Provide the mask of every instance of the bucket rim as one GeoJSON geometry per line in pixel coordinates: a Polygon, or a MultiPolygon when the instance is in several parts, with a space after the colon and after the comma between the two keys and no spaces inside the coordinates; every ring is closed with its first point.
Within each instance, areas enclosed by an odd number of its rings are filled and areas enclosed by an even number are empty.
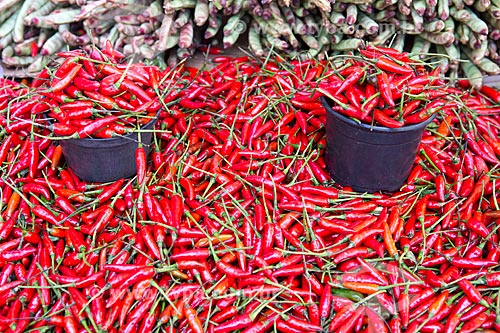
{"type": "MultiPolygon", "coordinates": [[[[93,143],[110,143],[117,142],[123,140],[129,140],[132,136],[136,135],[139,131],[134,131],[123,135],[110,138],[94,138],[90,137],[84,138],[74,138],[70,139],[60,140],[62,142],[72,142],[74,143],[79,142],[88,144],[93,143]]],[[[150,121],[140,127],[140,129],[144,129],[154,124],[158,121],[159,116],[161,112],[161,108],[150,121]]],[[[134,142],[136,140],[130,139],[134,142]]]]}
{"type": "Polygon", "coordinates": [[[393,128],[371,125],[363,123],[359,123],[344,115],[332,109],[328,101],[334,101],[324,96],[320,96],[321,100],[324,107],[336,117],[348,124],[353,126],[374,132],[393,133],[397,133],[410,132],[419,129],[424,128],[436,117],[437,113],[435,113],[425,120],[419,123],[400,127],[401,128],[393,128]]]}

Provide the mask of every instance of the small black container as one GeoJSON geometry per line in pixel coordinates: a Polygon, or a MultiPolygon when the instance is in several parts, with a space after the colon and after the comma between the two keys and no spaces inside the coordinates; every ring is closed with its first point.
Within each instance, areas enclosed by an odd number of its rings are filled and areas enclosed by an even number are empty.
{"type": "Polygon", "coordinates": [[[326,164],[334,180],[341,185],[350,187],[359,192],[375,192],[382,191],[393,192],[398,190],[403,185],[410,173],[417,151],[420,140],[427,125],[434,119],[434,115],[422,123],[396,128],[389,128],[358,123],[333,110],[331,106],[334,102],[322,96],[322,102],[327,111],[326,120],[326,164]]]}
{"type": "MultiPolygon", "coordinates": [[[[133,132],[122,136],[108,139],[96,139],[92,138],[60,140],[66,162],[72,170],[80,179],[90,182],[109,182],[124,178],[132,177],[136,174],[135,151],[138,146],[139,140],[139,136],[137,132],[133,132]]],[[[140,132],[140,138],[147,154],[149,154],[153,133],[149,130],[153,129],[158,118],[154,118],[140,129],[149,131],[140,132]]]]}

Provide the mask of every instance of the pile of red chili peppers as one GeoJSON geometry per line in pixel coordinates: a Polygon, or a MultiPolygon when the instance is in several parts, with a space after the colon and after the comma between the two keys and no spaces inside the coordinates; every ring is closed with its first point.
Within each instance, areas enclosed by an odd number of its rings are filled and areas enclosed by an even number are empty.
{"type": "MultiPolygon", "coordinates": [[[[183,67],[158,71],[158,81],[150,71],[127,69],[151,83],[150,97],[164,106],[159,116],[149,164],[139,165],[141,179],[122,179],[113,183],[88,183],[79,179],[66,167],[58,141],[51,140],[51,128],[45,124],[44,114],[30,114],[19,127],[10,106],[33,89],[4,79],[0,90],[1,126],[0,164],[2,169],[0,213],[0,332],[375,332],[495,332],[500,330],[499,207],[498,203],[500,140],[500,93],[490,88],[470,92],[464,82],[460,88],[447,88],[446,104],[424,133],[410,178],[397,194],[364,194],[334,186],[325,166],[325,110],[319,102],[318,84],[334,71],[332,63],[285,61],[279,58],[262,62],[245,58],[218,57],[212,69],[195,70],[183,67]]],[[[73,102],[69,89],[81,89],[70,84],[52,97],[64,94],[73,102]]],[[[389,89],[399,89],[393,82],[389,82],[389,89]]]]}
{"type": "Polygon", "coordinates": [[[54,135],[72,138],[107,138],[128,133],[153,119],[161,106],[158,99],[154,99],[157,94],[157,84],[150,78],[159,76],[158,67],[120,63],[124,55],[109,48],[102,51],[95,49],[89,54],[80,50],[58,53],[59,58],[64,60],[54,69],[45,68],[31,84],[32,91],[9,105],[9,117],[10,121],[7,131],[12,132],[23,129],[30,129],[32,125],[30,121],[32,116],[48,116],[51,120],[50,128],[54,135]]]}
{"type": "Polygon", "coordinates": [[[429,72],[425,63],[410,58],[408,53],[401,53],[394,49],[370,46],[369,45],[364,49],[359,50],[361,56],[347,56],[344,61],[337,65],[337,70],[318,84],[317,91],[324,94],[334,102],[333,110],[358,121],[368,124],[392,128],[397,128],[425,121],[444,106],[446,101],[445,96],[449,94],[447,83],[439,78],[440,69],[439,65],[429,72]]]}

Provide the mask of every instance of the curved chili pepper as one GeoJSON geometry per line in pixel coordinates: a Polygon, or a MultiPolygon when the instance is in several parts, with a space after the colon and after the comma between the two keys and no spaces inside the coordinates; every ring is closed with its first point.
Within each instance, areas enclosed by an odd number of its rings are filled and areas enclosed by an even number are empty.
{"type": "MultiPolygon", "coordinates": [[[[399,64],[392,60],[388,56],[384,55],[382,56],[378,56],[375,62],[375,66],[376,66],[383,71],[399,74],[407,74],[415,72],[411,67],[406,64],[399,64]]],[[[386,54],[392,57],[400,57],[404,54],[394,54],[396,53],[390,54],[385,52],[381,54],[386,54]]],[[[387,52],[392,52],[391,50],[387,52]]]]}
{"type": "Polygon", "coordinates": [[[143,184],[143,183],[145,179],[147,167],[147,158],[146,153],[144,148],[141,144],[140,146],[136,148],[135,155],[136,166],[137,174],[137,180],[138,184],[143,184]]]}
{"type": "Polygon", "coordinates": [[[242,329],[252,324],[254,322],[253,321],[247,312],[243,314],[238,316],[232,319],[222,323],[214,328],[214,333],[226,333],[233,332],[239,329],[242,329]]]}
{"type": "Polygon", "coordinates": [[[28,183],[22,186],[22,191],[25,193],[39,194],[43,196],[46,200],[50,200],[51,196],[50,192],[47,188],[40,184],[32,183],[28,183]]]}
{"type": "MultiPolygon", "coordinates": [[[[60,79],[52,83],[50,88],[51,92],[56,93],[61,91],[65,89],[70,83],[74,81],[75,77],[77,76],[79,72],[82,68],[81,64],[72,63],[75,64],[66,72],[64,74],[60,79]]],[[[59,71],[64,66],[60,66],[58,70],[59,71]]],[[[57,71],[54,76],[57,77],[57,71]]],[[[68,60],[70,59],[69,57],[68,60]]]]}

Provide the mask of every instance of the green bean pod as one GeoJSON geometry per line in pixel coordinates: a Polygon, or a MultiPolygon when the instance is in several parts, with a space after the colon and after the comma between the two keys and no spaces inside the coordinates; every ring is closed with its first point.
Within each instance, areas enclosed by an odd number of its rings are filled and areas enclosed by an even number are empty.
{"type": "Polygon", "coordinates": [[[417,12],[418,15],[423,16],[427,8],[427,6],[425,2],[425,0],[414,0],[413,2],[412,0],[412,5],[413,9],[417,12]]]}
{"type": "Polygon", "coordinates": [[[50,63],[51,59],[49,56],[45,56],[40,55],[36,56],[33,62],[28,66],[27,71],[31,73],[37,73],[41,71],[50,63]]]}
{"type": "Polygon", "coordinates": [[[225,35],[223,38],[223,42],[224,48],[229,48],[233,46],[236,42],[240,34],[238,31],[234,30],[228,35],[225,35]]]}
{"type": "Polygon", "coordinates": [[[470,11],[470,19],[464,22],[466,24],[470,27],[471,30],[479,34],[483,35],[487,35],[488,33],[488,27],[486,23],[482,20],[474,13],[470,11]]]}
{"type": "Polygon", "coordinates": [[[233,33],[236,29],[239,29],[238,25],[243,23],[241,20],[242,15],[243,17],[244,12],[241,12],[236,15],[230,17],[227,22],[223,28],[223,34],[224,36],[228,36],[233,33]]]}
{"type": "Polygon", "coordinates": [[[194,23],[198,26],[203,26],[207,21],[209,16],[209,12],[208,1],[206,0],[198,0],[195,7],[194,12],[194,23]]]}
{"type": "Polygon", "coordinates": [[[31,45],[36,42],[37,37],[33,37],[26,39],[23,41],[14,45],[14,52],[16,56],[27,56],[31,55],[31,45]]]}
{"type": "MultiPolygon", "coordinates": [[[[499,65],[488,58],[486,57],[482,57],[484,58],[479,59],[476,64],[481,70],[491,75],[498,74],[500,74],[500,67],[499,65]]],[[[499,58],[497,53],[495,51],[496,57],[491,54],[488,56],[491,58],[497,59],[499,58]]]]}
{"type": "Polygon", "coordinates": [[[222,26],[222,19],[218,17],[209,17],[208,22],[209,22],[208,26],[205,31],[204,36],[204,38],[209,39],[215,36],[222,26]]]}
{"type": "Polygon", "coordinates": [[[443,31],[444,27],[445,29],[445,25],[444,21],[440,20],[436,20],[429,23],[424,26],[424,30],[428,32],[435,33],[443,31]]]}
{"type": "Polygon", "coordinates": [[[454,40],[454,34],[450,32],[429,33],[425,31],[421,33],[421,37],[435,44],[448,45],[452,44],[454,40]]]}
{"type": "Polygon", "coordinates": [[[0,11],[0,24],[3,24],[6,20],[10,19],[13,15],[17,15],[17,11],[18,11],[21,5],[21,3],[17,3],[7,8],[6,10],[0,11]]]}
{"type": "Polygon", "coordinates": [[[17,13],[4,21],[0,27],[0,38],[7,36],[9,34],[13,31],[15,22],[16,22],[17,17],[17,13]]]}
{"type": "Polygon", "coordinates": [[[319,48],[319,43],[317,39],[314,36],[310,35],[300,35],[300,37],[309,48],[314,49],[319,48]]]}
{"type": "Polygon", "coordinates": [[[403,34],[396,34],[395,38],[392,41],[390,45],[390,47],[391,47],[401,52],[403,52],[405,44],[405,35],[403,34]]]}
{"type": "Polygon", "coordinates": [[[183,9],[179,11],[177,16],[174,22],[174,28],[176,28],[178,29],[182,27],[187,24],[191,17],[191,13],[190,9],[183,9]]]}
{"type": "Polygon", "coordinates": [[[485,40],[480,43],[480,47],[472,50],[472,56],[471,60],[476,64],[478,64],[481,59],[485,58],[488,48],[488,44],[486,40],[485,40]]]}
{"type": "Polygon", "coordinates": [[[450,16],[449,7],[449,1],[447,0],[438,0],[437,14],[438,16],[441,20],[445,20],[450,16]]]}
{"type": "Polygon", "coordinates": [[[355,38],[351,38],[349,39],[345,39],[338,43],[331,46],[333,50],[342,51],[349,51],[357,49],[361,47],[363,43],[362,39],[355,38]]]}
{"type": "MultiPolygon", "coordinates": [[[[452,0],[453,7],[459,10],[463,9],[464,7],[465,9],[465,4],[463,0],[452,0]]],[[[494,0],[497,1],[499,0],[494,0]]]]}
{"type": "Polygon", "coordinates": [[[194,31],[193,27],[193,23],[190,19],[181,29],[180,27],[179,42],[179,47],[185,49],[190,49],[193,44],[194,31]]]}
{"type": "Polygon", "coordinates": [[[450,15],[456,20],[460,22],[465,22],[469,20],[470,20],[471,12],[464,8],[459,10],[453,7],[450,10],[450,15]]]}
{"type": "Polygon", "coordinates": [[[281,9],[286,21],[291,25],[295,25],[295,15],[293,11],[288,7],[286,6],[281,7],[281,9]]]}
{"type": "Polygon", "coordinates": [[[75,22],[79,20],[78,17],[81,12],[81,10],[79,9],[75,9],[66,8],[62,9],[56,10],[46,16],[47,23],[53,25],[57,25],[71,23],[75,22]]]}
{"type": "Polygon", "coordinates": [[[166,50],[167,43],[171,28],[173,24],[173,20],[174,16],[171,14],[167,14],[163,17],[161,25],[158,32],[158,40],[155,45],[155,48],[157,52],[162,52],[166,50]]]}
{"type": "MultiPolygon", "coordinates": [[[[193,8],[195,8],[197,0],[171,0],[173,1],[166,2],[164,6],[165,6],[165,11],[168,13],[175,11],[178,11],[182,9],[193,8]]],[[[185,55],[185,52],[180,51],[182,52],[179,53],[185,55]]]]}
{"type": "Polygon", "coordinates": [[[369,35],[373,35],[378,33],[379,29],[379,26],[377,22],[372,19],[367,15],[363,13],[359,13],[358,16],[358,23],[366,30],[369,35]]]}
{"type": "Polygon", "coordinates": [[[250,25],[248,34],[248,38],[249,46],[253,53],[259,57],[264,55],[265,53],[263,49],[262,44],[260,40],[260,35],[258,31],[259,27],[255,22],[250,25]]]}
{"type": "Polygon", "coordinates": [[[482,86],[482,80],[483,76],[479,68],[470,61],[466,61],[461,64],[461,68],[463,69],[465,75],[472,87],[476,89],[480,89],[482,86]]]}
{"type": "Polygon", "coordinates": [[[479,0],[474,2],[473,7],[479,12],[484,12],[488,11],[491,4],[491,1],[489,0],[479,0]]]}
{"type": "Polygon", "coordinates": [[[45,42],[40,51],[40,54],[45,55],[50,55],[54,54],[60,50],[64,45],[64,41],[62,37],[61,33],[57,32],[53,35],[45,42]]]}
{"type": "Polygon", "coordinates": [[[24,24],[26,25],[30,25],[29,23],[33,17],[41,16],[45,16],[49,14],[53,11],[58,7],[57,3],[56,3],[52,1],[46,1],[42,6],[38,7],[34,7],[35,10],[30,11],[29,9],[28,14],[24,19],[24,24]]]}
{"type": "Polygon", "coordinates": [[[168,50],[173,48],[179,44],[179,31],[178,31],[175,33],[170,34],[167,40],[166,49],[168,50]]]}
{"type": "Polygon", "coordinates": [[[330,22],[334,24],[335,25],[339,26],[345,23],[345,17],[342,13],[334,11],[332,11],[330,15],[330,22]]]}
{"type": "Polygon", "coordinates": [[[346,10],[346,19],[345,23],[348,25],[354,25],[356,22],[358,18],[358,7],[354,4],[349,4],[346,10]]]}

